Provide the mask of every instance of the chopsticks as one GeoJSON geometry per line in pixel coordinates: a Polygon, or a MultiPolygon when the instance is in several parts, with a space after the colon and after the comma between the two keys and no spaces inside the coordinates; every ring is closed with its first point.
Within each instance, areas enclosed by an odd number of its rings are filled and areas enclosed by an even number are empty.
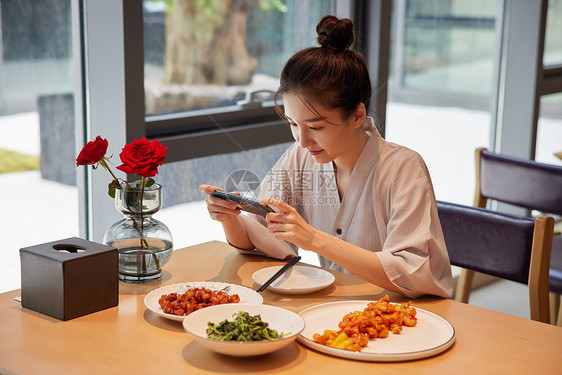
{"type": "Polygon", "coordinates": [[[299,262],[301,258],[300,256],[296,256],[291,259],[278,271],[263,284],[256,292],[260,292],[266,289],[269,285],[283,274],[298,262],[299,262]]]}

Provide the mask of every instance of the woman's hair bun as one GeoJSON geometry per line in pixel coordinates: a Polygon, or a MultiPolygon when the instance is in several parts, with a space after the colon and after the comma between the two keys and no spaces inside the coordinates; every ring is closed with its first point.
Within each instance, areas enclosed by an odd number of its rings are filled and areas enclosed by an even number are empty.
{"type": "Polygon", "coordinates": [[[353,22],[349,19],[345,18],[341,19],[331,15],[327,15],[321,19],[316,28],[318,36],[317,41],[322,47],[331,48],[339,51],[343,51],[349,48],[355,39],[353,27],[353,22]]]}

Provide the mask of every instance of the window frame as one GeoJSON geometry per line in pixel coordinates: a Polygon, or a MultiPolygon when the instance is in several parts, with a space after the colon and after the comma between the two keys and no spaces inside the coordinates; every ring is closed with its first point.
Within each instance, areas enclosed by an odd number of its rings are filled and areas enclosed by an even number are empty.
{"type": "MultiPolygon", "coordinates": [[[[286,122],[280,118],[272,102],[266,102],[263,106],[247,109],[237,105],[174,113],[170,114],[145,115],[146,136],[150,139],[158,138],[160,142],[169,148],[166,162],[170,162],[259,148],[291,141],[293,140],[291,133],[287,131],[285,126],[286,122]]],[[[331,12],[342,17],[352,18],[353,0],[335,0],[331,12]]],[[[129,17],[125,10],[124,18],[128,20],[130,28],[128,34],[132,39],[143,35],[143,19],[129,17]]],[[[307,2],[296,2],[296,6],[300,9],[299,14],[306,14],[308,7],[307,2]]],[[[144,69],[133,69],[138,72],[136,79],[144,82],[144,69]]],[[[135,107],[144,109],[144,87],[143,89],[143,101],[136,100],[135,107]]],[[[134,64],[144,66],[144,60],[134,62],[134,64]]]]}

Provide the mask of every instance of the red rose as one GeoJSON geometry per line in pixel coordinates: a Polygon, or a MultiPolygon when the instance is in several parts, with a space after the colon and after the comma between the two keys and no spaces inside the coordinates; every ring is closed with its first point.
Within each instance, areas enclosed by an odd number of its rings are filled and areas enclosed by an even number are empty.
{"type": "Polygon", "coordinates": [[[131,143],[125,146],[120,154],[120,158],[123,164],[116,168],[128,174],[135,173],[142,177],[152,177],[158,173],[157,168],[158,166],[162,165],[168,148],[164,146],[157,140],[150,142],[144,137],[140,140],[135,140],[131,143]]]}
{"type": "Polygon", "coordinates": [[[99,162],[105,155],[108,147],[108,140],[104,139],[97,135],[97,138],[93,141],[88,142],[83,148],[79,154],[76,160],[76,166],[95,164],[99,162]]]}

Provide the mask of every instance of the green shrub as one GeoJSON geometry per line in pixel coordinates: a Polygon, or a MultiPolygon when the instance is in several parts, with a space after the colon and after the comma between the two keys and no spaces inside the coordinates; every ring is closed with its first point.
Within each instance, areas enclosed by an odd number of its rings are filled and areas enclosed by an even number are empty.
{"type": "Polygon", "coordinates": [[[14,151],[4,149],[0,149],[0,173],[7,173],[25,171],[34,170],[38,170],[40,163],[40,159],[39,155],[29,155],[21,153],[14,151]]]}

